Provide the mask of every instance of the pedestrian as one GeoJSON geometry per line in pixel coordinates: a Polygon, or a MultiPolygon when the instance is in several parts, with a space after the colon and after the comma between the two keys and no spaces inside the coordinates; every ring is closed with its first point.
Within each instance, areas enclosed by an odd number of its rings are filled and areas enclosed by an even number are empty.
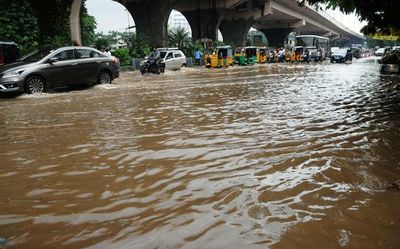
{"type": "Polygon", "coordinates": [[[196,50],[194,54],[195,60],[196,65],[200,66],[201,64],[201,58],[203,54],[202,53],[200,50],[196,50]]]}

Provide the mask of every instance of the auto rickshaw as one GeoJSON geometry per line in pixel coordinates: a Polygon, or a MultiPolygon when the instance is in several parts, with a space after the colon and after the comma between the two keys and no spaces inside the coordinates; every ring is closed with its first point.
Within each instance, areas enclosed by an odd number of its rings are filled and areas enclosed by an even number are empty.
{"type": "Polygon", "coordinates": [[[294,63],[296,60],[296,58],[294,50],[290,51],[291,50],[287,50],[285,55],[286,61],[287,63],[291,63],[289,62],[294,63]]]}
{"type": "Polygon", "coordinates": [[[258,47],[257,50],[257,62],[260,63],[266,63],[268,59],[267,51],[268,51],[266,47],[258,47]]]}
{"type": "Polygon", "coordinates": [[[246,56],[244,51],[245,50],[240,47],[239,47],[235,49],[234,58],[236,64],[241,65],[246,65],[247,63],[246,56]]]}
{"type": "Polygon", "coordinates": [[[207,68],[209,68],[214,67],[212,68],[227,67],[234,64],[233,63],[232,54],[232,50],[231,46],[217,46],[211,54],[207,54],[205,57],[205,64],[207,68]]]}
{"type": "Polygon", "coordinates": [[[254,64],[257,60],[257,50],[255,46],[251,46],[249,47],[245,47],[245,51],[247,62],[247,64],[254,64]]]}
{"type": "Polygon", "coordinates": [[[294,57],[294,61],[297,62],[303,62],[305,57],[303,55],[305,51],[304,52],[304,47],[302,46],[295,46],[293,49],[294,57]]]}

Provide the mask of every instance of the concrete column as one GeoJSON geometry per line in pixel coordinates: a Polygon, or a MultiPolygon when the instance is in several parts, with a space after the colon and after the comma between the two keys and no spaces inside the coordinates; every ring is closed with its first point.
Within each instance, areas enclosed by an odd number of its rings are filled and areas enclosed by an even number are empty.
{"type": "Polygon", "coordinates": [[[278,28],[274,29],[273,28],[269,29],[259,29],[259,31],[263,32],[266,36],[268,38],[268,42],[269,46],[276,47],[283,47],[285,39],[289,34],[289,33],[294,31],[296,29],[292,28],[278,28]]]}
{"type": "Polygon", "coordinates": [[[197,41],[203,39],[210,39],[214,41],[218,39],[218,29],[221,19],[223,15],[224,11],[223,9],[218,9],[215,8],[211,9],[201,9],[185,11],[180,12],[185,16],[191,27],[192,33],[192,40],[197,41]]]}
{"type": "Polygon", "coordinates": [[[80,17],[80,11],[82,3],[82,0],[73,0],[71,7],[70,18],[70,25],[71,37],[71,41],[77,45],[82,45],[81,36],[80,17]]]}
{"type": "Polygon", "coordinates": [[[229,44],[235,46],[244,46],[246,45],[247,37],[248,32],[254,22],[253,18],[242,18],[238,19],[226,20],[222,19],[219,28],[223,36],[224,42],[225,44],[229,44]]]}
{"type": "Polygon", "coordinates": [[[151,47],[162,47],[166,46],[167,34],[167,24],[168,18],[172,9],[172,0],[153,0],[151,1],[142,1],[128,2],[125,6],[131,14],[135,22],[136,30],[137,34],[148,43],[151,47]]]}

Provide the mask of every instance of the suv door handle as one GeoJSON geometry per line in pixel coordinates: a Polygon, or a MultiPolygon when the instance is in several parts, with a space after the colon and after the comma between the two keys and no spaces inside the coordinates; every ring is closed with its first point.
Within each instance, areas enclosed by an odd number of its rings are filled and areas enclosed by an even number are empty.
{"type": "Polygon", "coordinates": [[[73,63],[70,65],[75,66],[79,63],[74,62],[76,63],[73,63]]]}

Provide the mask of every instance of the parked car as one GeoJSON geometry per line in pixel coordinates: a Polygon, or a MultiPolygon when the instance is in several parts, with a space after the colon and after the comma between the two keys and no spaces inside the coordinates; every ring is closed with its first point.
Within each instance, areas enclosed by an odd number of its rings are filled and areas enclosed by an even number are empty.
{"type": "Polygon", "coordinates": [[[400,50],[400,46],[393,46],[392,49],[393,51],[398,50],[400,50]]]}
{"type": "Polygon", "coordinates": [[[376,50],[374,54],[376,56],[383,56],[385,53],[386,49],[384,48],[380,48],[376,50]]]}
{"type": "Polygon", "coordinates": [[[354,58],[358,59],[361,58],[361,49],[353,47],[350,51],[351,51],[353,58],[354,58]]]}
{"type": "Polygon", "coordinates": [[[13,42],[4,42],[0,41],[0,66],[3,65],[11,63],[15,61],[19,58],[19,50],[17,44],[13,42]]]}
{"type": "Polygon", "coordinates": [[[178,70],[183,67],[187,67],[186,57],[184,53],[180,50],[176,48],[159,48],[158,50],[160,54],[161,61],[165,63],[165,68],[169,70],[178,70]]]}
{"type": "Polygon", "coordinates": [[[379,60],[378,60],[381,65],[380,68],[380,72],[383,74],[390,74],[395,73],[399,74],[400,72],[400,50],[393,50],[385,55],[379,60]]]}
{"type": "Polygon", "coordinates": [[[348,61],[352,61],[352,57],[353,57],[350,49],[346,48],[341,48],[336,50],[332,53],[332,54],[330,58],[330,62],[332,63],[336,62],[337,63],[342,63],[348,61]]]}
{"type": "Polygon", "coordinates": [[[38,93],[45,92],[50,88],[86,83],[100,83],[98,84],[111,83],[114,78],[119,78],[119,62],[117,58],[105,54],[95,49],[87,47],[63,47],[55,50],[43,50],[34,52],[20,58],[14,63],[8,65],[0,66],[0,92],[15,92],[38,93]]]}
{"type": "Polygon", "coordinates": [[[377,56],[383,56],[389,52],[390,52],[391,48],[389,47],[385,47],[383,48],[379,48],[375,51],[374,55],[377,56]]]}

